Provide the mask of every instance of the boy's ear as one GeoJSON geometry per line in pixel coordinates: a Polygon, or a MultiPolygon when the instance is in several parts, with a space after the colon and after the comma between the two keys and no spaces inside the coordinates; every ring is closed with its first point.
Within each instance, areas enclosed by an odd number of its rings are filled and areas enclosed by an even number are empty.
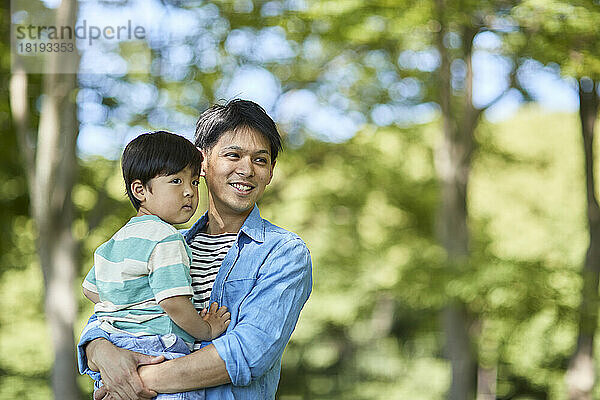
{"type": "Polygon", "coordinates": [[[142,183],[141,180],[137,179],[131,183],[131,191],[135,198],[141,202],[144,202],[146,198],[146,189],[142,183]]]}

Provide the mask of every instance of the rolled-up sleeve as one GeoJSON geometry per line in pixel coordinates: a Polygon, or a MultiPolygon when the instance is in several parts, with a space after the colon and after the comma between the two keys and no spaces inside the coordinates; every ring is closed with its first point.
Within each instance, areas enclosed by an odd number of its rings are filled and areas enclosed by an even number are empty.
{"type": "Polygon", "coordinates": [[[212,341],[224,363],[234,386],[246,386],[253,380],[263,375],[279,361],[295,327],[302,309],[310,294],[312,287],[312,267],[310,253],[301,238],[293,238],[272,251],[261,268],[254,287],[240,305],[237,323],[229,332],[212,341]]]}
{"type": "Polygon", "coordinates": [[[95,314],[93,314],[88,321],[81,334],[79,342],[77,346],[77,350],[79,370],[80,374],[86,374],[96,380],[100,379],[100,373],[90,370],[89,368],[85,351],[85,346],[93,340],[100,338],[104,338],[108,340],[108,334],[103,330],[99,328],[99,322],[95,314]]]}

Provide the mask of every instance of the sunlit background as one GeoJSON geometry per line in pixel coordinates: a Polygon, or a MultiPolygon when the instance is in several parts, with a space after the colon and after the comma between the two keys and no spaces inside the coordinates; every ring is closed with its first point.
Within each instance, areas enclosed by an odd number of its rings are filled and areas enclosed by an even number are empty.
{"type": "MultiPolygon", "coordinates": [[[[80,283],[91,266],[93,251],[133,215],[121,180],[119,160],[124,145],[143,132],[166,129],[192,139],[198,114],[212,104],[242,97],[260,103],[277,123],[285,142],[272,182],[259,205],[264,218],[301,235],[312,252],[314,289],[283,357],[279,399],[574,399],[566,376],[583,330],[594,337],[597,324],[598,285],[590,301],[597,316],[579,312],[585,287],[581,272],[589,242],[584,147],[579,111],[581,98],[590,94],[597,110],[597,84],[600,78],[600,6],[597,1],[463,1],[245,0],[227,1],[79,0],[76,23],[99,26],[135,25],[145,27],[146,40],[79,40],[79,71],[71,100],[75,105],[77,171],[70,199],[74,207],[70,229],[74,239],[77,268],[72,290],[78,308],[73,327],[75,341],[94,307],[81,295],[80,283]],[[463,205],[468,231],[465,253],[456,253],[451,243],[461,240],[444,218],[448,197],[444,187],[455,176],[469,177],[463,205]],[[464,391],[454,392],[452,348],[465,339],[474,377],[464,391]],[[467,163],[456,166],[444,156],[446,143],[463,138],[473,141],[467,163]],[[448,329],[448,309],[457,304],[461,314],[461,338],[448,329]]],[[[51,375],[54,353],[44,302],[44,278],[36,246],[37,230],[32,203],[36,190],[24,148],[40,152],[35,140],[44,111],[46,74],[28,74],[26,133],[33,143],[17,142],[20,134],[11,69],[10,24],[26,23],[61,6],[61,0],[14,0],[12,9],[4,3],[0,58],[3,72],[0,117],[2,123],[0,189],[0,399],[52,399],[51,375]]],[[[81,398],[91,398],[92,382],[86,376],[76,378],[81,398]]],[[[590,398],[600,398],[593,366],[590,398]]],[[[202,200],[197,215],[206,208],[202,200]]]]}

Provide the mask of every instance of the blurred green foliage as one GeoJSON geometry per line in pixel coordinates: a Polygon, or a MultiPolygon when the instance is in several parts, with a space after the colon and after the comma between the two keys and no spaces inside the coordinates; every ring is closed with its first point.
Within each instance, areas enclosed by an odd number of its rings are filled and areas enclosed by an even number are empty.
{"type": "MultiPolygon", "coordinates": [[[[485,123],[479,134],[482,147],[475,160],[470,199],[473,262],[476,274],[448,276],[442,265],[443,253],[432,237],[433,217],[438,198],[432,156],[439,129],[435,124],[408,129],[368,127],[346,143],[334,144],[308,140],[300,147],[286,149],[277,165],[274,179],[260,204],[263,216],[302,235],[311,250],[314,264],[314,290],[285,354],[279,395],[280,399],[382,399],[387,398],[442,399],[449,384],[449,366],[442,356],[442,335],[437,314],[447,295],[462,297],[483,317],[477,333],[481,365],[498,367],[498,398],[564,398],[563,372],[576,338],[575,310],[581,281],[577,272],[586,246],[581,161],[575,115],[548,114],[534,107],[526,107],[512,119],[498,124],[485,123]]],[[[4,257],[24,261],[3,272],[0,283],[0,398],[40,399],[49,397],[48,377],[51,357],[41,301],[42,279],[33,248],[33,226],[25,215],[5,220],[17,245],[5,251],[4,257]]],[[[118,163],[99,158],[85,161],[73,197],[79,213],[73,231],[81,241],[81,278],[88,271],[93,249],[118,229],[134,211],[124,194],[118,163]]],[[[76,331],[82,328],[93,307],[74,289],[80,299],[80,318],[76,331]]],[[[84,376],[80,381],[83,391],[91,391],[91,382],[84,376]]]]}
{"type": "MultiPolygon", "coordinates": [[[[159,113],[174,112],[191,128],[199,112],[215,99],[218,86],[242,65],[266,67],[280,82],[284,93],[307,88],[324,104],[334,104],[345,114],[361,113],[362,129],[347,142],[328,143],[313,139],[320,134],[285,122],[281,126],[289,145],[278,161],[275,176],[260,205],[264,217],[303,236],[312,252],[314,267],[314,289],[284,356],[279,399],[443,399],[450,382],[450,367],[442,355],[444,340],[438,314],[448,298],[461,298],[479,318],[474,330],[481,367],[497,369],[497,396],[502,399],[565,399],[564,372],[576,339],[576,313],[581,285],[579,271],[587,245],[583,161],[576,114],[549,114],[533,106],[524,107],[512,119],[494,125],[484,120],[477,130],[478,149],[473,164],[468,203],[472,238],[470,265],[452,272],[443,266],[445,254],[433,235],[440,192],[434,168],[434,150],[441,136],[439,121],[418,125],[410,119],[374,125],[373,109],[393,103],[395,116],[412,116],[414,106],[432,101],[437,87],[426,67],[402,66],[397,61],[406,49],[414,59],[431,56],[432,34],[436,28],[429,1],[312,2],[302,11],[269,15],[267,2],[242,13],[245,1],[225,1],[196,8],[206,43],[196,48],[198,61],[174,79],[167,67],[146,75],[80,77],[82,88],[100,96],[107,127],[167,128],[159,113]],[[235,55],[225,49],[229,32],[236,30],[256,39],[262,28],[279,28],[292,43],[294,57],[262,61],[251,51],[235,55]],[[155,87],[154,101],[137,103],[127,97],[135,87],[155,87]],[[199,61],[208,57],[213,45],[218,63],[212,66],[199,61]],[[405,85],[418,88],[398,96],[405,85]]],[[[45,399],[51,396],[48,384],[52,357],[42,304],[42,279],[34,245],[35,231],[28,213],[27,187],[12,125],[7,97],[0,97],[0,231],[0,399],[45,399]]],[[[72,198],[78,212],[72,231],[80,241],[81,279],[90,268],[93,250],[110,236],[134,213],[122,186],[118,162],[97,157],[84,157],[72,198]]],[[[561,2],[525,1],[514,13],[551,31],[555,25],[536,12],[561,2]]],[[[454,2],[451,21],[467,17],[461,13],[461,4],[472,8],[506,4],[501,17],[510,12],[509,2],[454,2]]],[[[8,41],[0,41],[1,87],[7,89],[9,73],[8,41]]],[[[93,310],[75,286],[80,306],[76,336],[93,310]]],[[[564,17],[577,28],[585,9],[574,5],[564,17]]],[[[514,30],[502,52],[521,47],[524,36],[514,30]]],[[[168,44],[151,48],[153,60],[165,61],[168,44]]],[[[80,377],[81,389],[90,398],[91,380],[80,377]]],[[[3,37],[8,37],[8,22],[0,26],[3,37]]],[[[535,45],[550,58],[552,54],[543,51],[548,42],[535,45]]],[[[39,77],[31,76],[32,86],[39,85],[39,77]]],[[[121,52],[126,59],[129,51],[125,43],[121,52]]],[[[197,217],[207,206],[201,202],[197,217]]],[[[0,11],[7,22],[7,10],[0,11]]]]}

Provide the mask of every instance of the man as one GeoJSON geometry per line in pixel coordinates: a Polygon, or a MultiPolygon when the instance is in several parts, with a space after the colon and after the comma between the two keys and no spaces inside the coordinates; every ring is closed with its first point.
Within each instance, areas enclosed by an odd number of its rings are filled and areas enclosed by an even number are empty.
{"type": "Polygon", "coordinates": [[[294,329],[301,310],[310,293],[312,284],[312,269],[309,250],[299,237],[262,219],[256,204],[272,178],[277,155],[281,147],[281,139],[273,121],[260,106],[250,101],[234,100],[224,106],[216,105],[203,112],[197,124],[195,142],[204,157],[202,168],[208,192],[208,211],[184,234],[193,254],[191,266],[195,306],[200,309],[215,302],[228,308],[231,314],[231,322],[225,334],[187,356],[164,362],[162,358],[146,356],[114,347],[91,321],[84,330],[78,347],[81,372],[88,372],[87,367],[100,372],[105,386],[95,394],[97,399],[148,399],[159,393],[170,393],[205,388],[206,399],[271,399],[275,397],[279,378],[282,353],[294,329]]]}

